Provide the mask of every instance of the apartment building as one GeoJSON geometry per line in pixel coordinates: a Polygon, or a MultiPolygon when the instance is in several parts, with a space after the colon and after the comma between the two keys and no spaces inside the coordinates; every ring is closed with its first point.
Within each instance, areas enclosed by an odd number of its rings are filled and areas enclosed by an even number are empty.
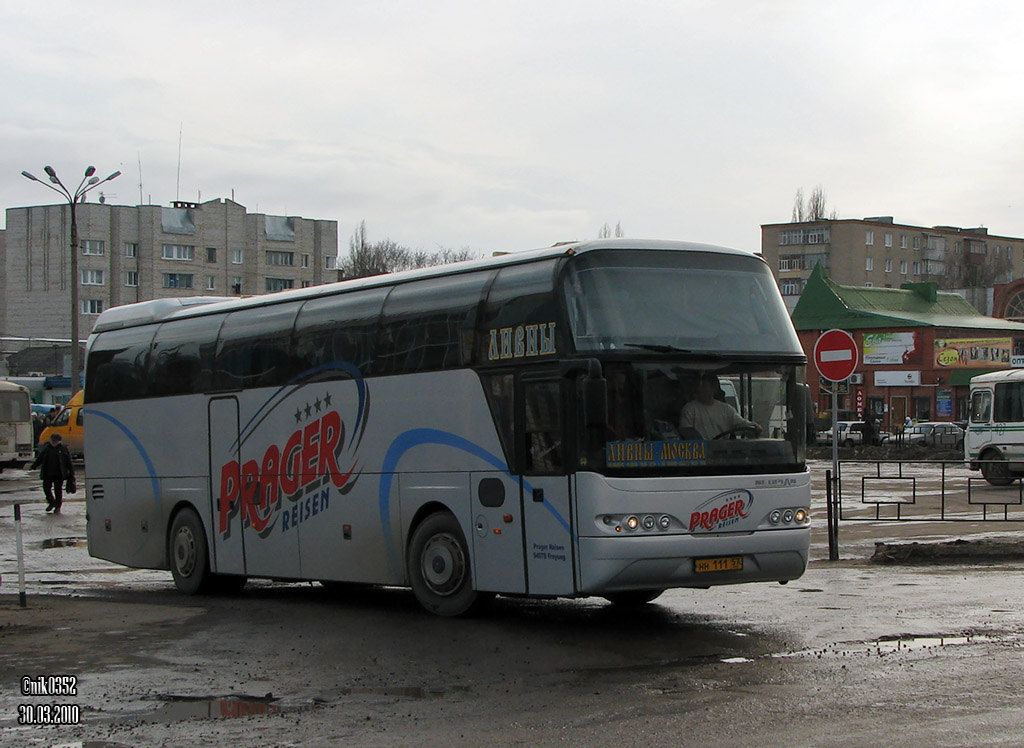
{"type": "Polygon", "coordinates": [[[89,333],[99,313],[112,306],[164,297],[252,295],[337,281],[338,233],[336,221],[249,213],[245,207],[231,200],[216,199],[202,203],[174,202],[169,208],[155,205],[123,206],[101,203],[80,203],[75,207],[79,237],[77,278],[70,278],[70,206],[63,204],[6,209],[6,229],[0,235],[0,336],[70,339],[70,283],[79,285],[79,330],[83,337],[89,333]]]}
{"type": "Polygon", "coordinates": [[[776,275],[788,308],[792,312],[815,266],[820,264],[834,282],[850,286],[897,288],[908,282],[935,282],[940,289],[989,289],[987,302],[969,299],[977,308],[991,313],[991,287],[1024,277],[1024,238],[991,235],[987,228],[961,228],[950,226],[923,227],[896,223],[891,216],[858,219],[824,219],[819,221],[762,225],[762,254],[776,275]]]}

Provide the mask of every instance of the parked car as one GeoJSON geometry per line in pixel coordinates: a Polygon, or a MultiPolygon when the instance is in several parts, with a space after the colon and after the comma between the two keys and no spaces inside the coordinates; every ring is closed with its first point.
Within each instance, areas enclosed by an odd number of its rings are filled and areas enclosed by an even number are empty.
{"type": "MultiPolygon", "coordinates": [[[[863,421],[837,421],[837,427],[839,435],[838,442],[840,445],[848,447],[858,445],[862,445],[864,442],[863,421]]],[[[830,445],[832,444],[832,429],[830,428],[820,434],[818,441],[830,445]]],[[[880,432],[877,436],[877,440],[879,444],[885,443],[890,439],[891,434],[884,432],[880,432]]]]}
{"type": "Polygon", "coordinates": [[[921,445],[933,447],[942,447],[959,450],[963,448],[963,443],[965,432],[958,424],[947,422],[921,422],[908,427],[903,432],[900,438],[902,443],[912,445],[921,445]]]}

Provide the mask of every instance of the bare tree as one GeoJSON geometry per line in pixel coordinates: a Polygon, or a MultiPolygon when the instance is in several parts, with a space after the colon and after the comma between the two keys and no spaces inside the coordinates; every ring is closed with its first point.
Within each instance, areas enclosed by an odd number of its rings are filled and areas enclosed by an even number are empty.
{"type": "MultiPolygon", "coordinates": [[[[601,239],[609,238],[613,236],[612,230],[607,222],[605,223],[599,231],[598,238],[601,239]]],[[[621,226],[621,221],[616,224],[614,232],[614,237],[621,238],[625,236],[624,232],[621,226]]]]}
{"type": "Polygon", "coordinates": [[[792,213],[791,222],[811,222],[829,219],[834,220],[838,218],[837,211],[833,208],[830,212],[827,209],[825,192],[820,184],[813,189],[809,198],[804,202],[802,187],[798,189],[796,193],[792,213]]]}
{"type": "Polygon", "coordinates": [[[793,209],[792,210],[791,222],[797,223],[798,222],[805,222],[804,203],[802,188],[798,188],[796,192],[793,209]]]}
{"type": "Polygon", "coordinates": [[[349,278],[364,277],[417,268],[427,267],[476,258],[479,256],[467,248],[456,250],[441,248],[435,252],[428,252],[424,250],[415,250],[402,246],[390,239],[386,239],[371,243],[368,238],[365,221],[362,220],[350,239],[350,255],[341,263],[342,277],[349,278]]]}

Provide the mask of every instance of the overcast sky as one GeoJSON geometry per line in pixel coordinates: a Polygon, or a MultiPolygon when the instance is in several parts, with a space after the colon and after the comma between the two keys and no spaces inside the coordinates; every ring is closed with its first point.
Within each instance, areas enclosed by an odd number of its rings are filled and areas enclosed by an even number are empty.
{"type": "Polygon", "coordinates": [[[357,224],[365,219],[369,236],[423,249],[517,250],[597,236],[603,224],[621,225],[627,237],[693,240],[759,251],[761,224],[789,221],[796,191],[821,185],[840,219],[893,214],[899,223],[988,227],[995,234],[1024,237],[1024,202],[1018,197],[1024,168],[1024,4],[1017,2],[760,2],[452,1],[173,2],[43,2],[2,2],[0,57],[4,93],[0,116],[0,208],[51,203],[56,196],[19,175],[53,165],[65,182],[77,183],[86,164],[123,175],[103,188],[110,202],[131,205],[232,197],[252,211],[337,220],[342,255],[357,224]]]}

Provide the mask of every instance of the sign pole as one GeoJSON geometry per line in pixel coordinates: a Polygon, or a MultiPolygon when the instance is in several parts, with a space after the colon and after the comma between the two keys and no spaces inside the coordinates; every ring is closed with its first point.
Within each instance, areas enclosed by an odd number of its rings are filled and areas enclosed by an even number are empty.
{"type": "Polygon", "coordinates": [[[830,560],[839,560],[838,545],[838,529],[839,519],[838,515],[841,505],[839,494],[839,471],[838,448],[839,437],[838,426],[838,382],[833,382],[832,401],[832,470],[831,479],[833,483],[830,497],[834,504],[832,515],[832,525],[829,529],[830,560]]]}
{"type": "Polygon", "coordinates": [[[838,428],[838,383],[849,379],[855,371],[858,363],[858,348],[855,340],[850,333],[839,329],[832,329],[821,333],[814,346],[813,359],[819,375],[832,382],[832,452],[833,468],[830,482],[831,497],[827,497],[831,510],[829,532],[830,560],[838,560],[838,527],[841,502],[839,491],[840,482],[838,452],[839,433],[838,428]]]}

